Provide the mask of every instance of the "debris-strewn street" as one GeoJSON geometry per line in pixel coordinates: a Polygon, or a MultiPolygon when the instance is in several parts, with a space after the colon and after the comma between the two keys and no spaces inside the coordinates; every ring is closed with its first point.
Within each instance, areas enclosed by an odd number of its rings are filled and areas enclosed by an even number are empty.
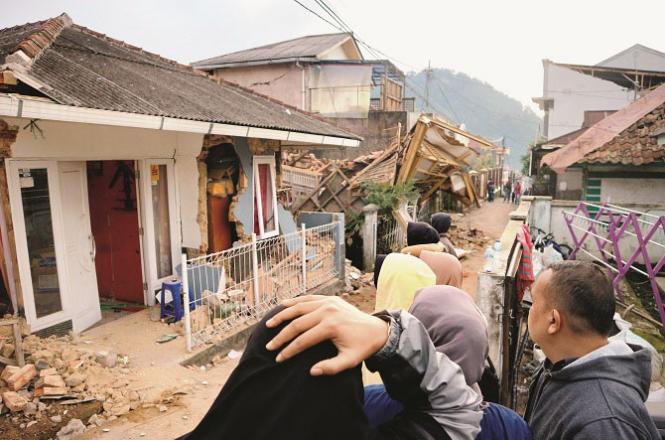
{"type": "Polygon", "coordinates": [[[6,3],[0,16],[0,440],[173,439],[191,431],[191,438],[360,438],[380,425],[408,437],[550,440],[575,437],[665,438],[665,54],[661,35],[665,2],[655,2],[627,19],[625,11],[602,3],[561,0],[547,9],[490,1],[271,0],[263,2],[136,0],[72,2],[26,0],[6,3]],[[553,22],[566,32],[546,31],[553,22]]]}

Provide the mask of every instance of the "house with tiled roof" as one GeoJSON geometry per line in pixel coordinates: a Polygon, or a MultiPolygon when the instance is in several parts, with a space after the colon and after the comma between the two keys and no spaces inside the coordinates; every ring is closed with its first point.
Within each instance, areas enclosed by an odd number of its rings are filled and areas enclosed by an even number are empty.
{"type": "Polygon", "coordinates": [[[544,156],[560,149],[584,133],[593,125],[602,119],[614,113],[614,111],[585,111],[582,127],[551,139],[542,139],[529,148],[530,160],[530,168],[529,172],[532,180],[533,186],[532,190],[535,195],[550,195],[557,199],[566,200],[579,200],[582,195],[582,171],[571,167],[566,172],[557,174],[547,167],[541,167],[541,161],[544,156]]]}
{"type": "MultiPolygon", "coordinates": [[[[205,73],[80,26],[66,15],[0,30],[0,266],[2,273],[0,308],[24,316],[31,331],[55,329],[81,331],[101,319],[100,301],[152,306],[163,282],[178,274],[183,252],[191,256],[222,251],[244,242],[297,233],[294,218],[282,206],[288,194],[281,192],[279,158],[282,149],[355,148],[363,139],[302,110],[226,81],[210,79],[205,73]]],[[[232,277],[240,284],[240,276],[233,272],[232,277]]]]}
{"type": "Polygon", "coordinates": [[[661,85],[634,102],[602,119],[570,137],[566,144],[543,156],[540,165],[548,167],[560,175],[572,169],[579,170],[583,180],[583,199],[593,203],[606,202],[624,205],[665,206],[665,85],[661,85]]]}

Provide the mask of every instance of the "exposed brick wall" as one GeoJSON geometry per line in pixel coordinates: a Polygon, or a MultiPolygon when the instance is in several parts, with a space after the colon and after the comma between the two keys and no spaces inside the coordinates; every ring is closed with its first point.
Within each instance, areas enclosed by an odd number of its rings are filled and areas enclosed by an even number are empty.
{"type": "Polygon", "coordinates": [[[16,140],[18,132],[18,126],[11,126],[4,120],[0,119],[0,157],[4,158],[7,157],[11,157],[11,146],[16,140]]]}
{"type": "MultiPolygon", "coordinates": [[[[8,243],[2,243],[3,246],[8,246],[11,257],[11,261],[7,262],[2,257],[2,275],[4,284],[13,283],[17,294],[16,300],[19,313],[23,316],[23,300],[19,273],[17,269],[18,265],[11,212],[5,165],[7,164],[4,158],[11,157],[11,146],[16,140],[19,128],[16,126],[12,126],[0,118],[0,207],[3,211],[7,229],[8,243]],[[11,264],[14,268],[14,280],[9,280],[8,275],[7,266],[11,264]]],[[[8,290],[9,294],[9,286],[6,286],[8,290]]]]}
{"type": "Polygon", "coordinates": [[[402,136],[405,135],[407,128],[407,112],[399,111],[394,112],[374,111],[370,111],[367,118],[326,118],[327,121],[341,128],[343,128],[363,137],[364,140],[359,147],[355,148],[340,149],[314,150],[318,157],[323,155],[327,158],[332,159],[350,159],[367,154],[374,151],[383,150],[388,147],[395,138],[397,131],[398,124],[402,123],[402,136]]]}

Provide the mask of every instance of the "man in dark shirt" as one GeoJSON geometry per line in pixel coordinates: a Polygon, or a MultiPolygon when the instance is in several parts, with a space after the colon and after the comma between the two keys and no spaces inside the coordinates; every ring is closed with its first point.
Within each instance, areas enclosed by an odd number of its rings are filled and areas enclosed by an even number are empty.
{"type": "Polygon", "coordinates": [[[565,261],[551,266],[540,274],[531,290],[533,305],[529,313],[528,326],[531,337],[541,348],[548,358],[536,372],[531,385],[525,418],[531,428],[534,439],[661,439],[644,405],[649,390],[651,370],[649,353],[646,349],[630,346],[620,341],[608,342],[607,338],[612,328],[615,309],[614,291],[611,282],[600,267],[589,262],[565,261]]]}

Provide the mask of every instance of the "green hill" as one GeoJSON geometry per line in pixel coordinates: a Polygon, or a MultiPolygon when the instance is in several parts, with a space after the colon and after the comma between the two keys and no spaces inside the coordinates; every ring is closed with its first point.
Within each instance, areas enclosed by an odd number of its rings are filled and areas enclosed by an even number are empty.
{"type": "Polygon", "coordinates": [[[416,96],[416,108],[420,111],[430,111],[441,114],[456,123],[464,123],[467,130],[491,140],[503,137],[505,145],[512,149],[508,161],[513,169],[520,169],[520,158],[535,138],[543,120],[529,108],[524,106],[520,102],[497,90],[489,84],[464,74],[445,69],[432,69],[429,84],[429,109],[424,108],[426,92],[426,71],[407,74],[406,96],[416,96]]]}

